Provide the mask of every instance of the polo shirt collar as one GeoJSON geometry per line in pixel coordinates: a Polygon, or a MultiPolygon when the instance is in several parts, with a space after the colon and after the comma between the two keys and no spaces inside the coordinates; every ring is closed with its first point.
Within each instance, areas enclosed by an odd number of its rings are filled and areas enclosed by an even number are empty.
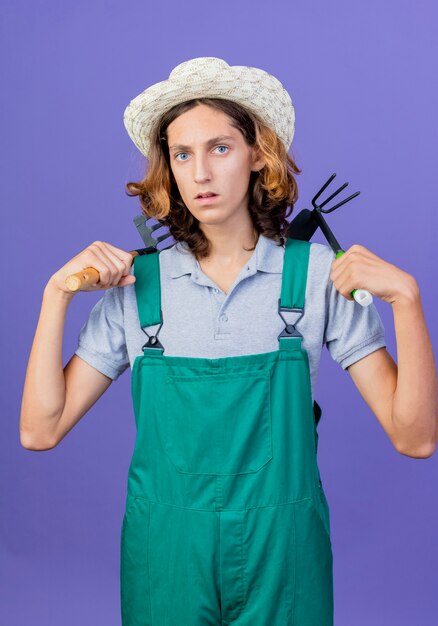
{"type": "MultiPolygon", "coordinates": [[[[248,262],[253,274],[259,271],[271,273],[282,273],[284,253],[284,246],[280,246],[274,241],[264,235],[260,234],[254,251],[248,262]]],[[[183,275],[195,273],[199,269],[199,265],[196,259],[185,242],[181,241],[175,244],[170,248],[172,255],[170,277],[177,278],[183,275]]]]}

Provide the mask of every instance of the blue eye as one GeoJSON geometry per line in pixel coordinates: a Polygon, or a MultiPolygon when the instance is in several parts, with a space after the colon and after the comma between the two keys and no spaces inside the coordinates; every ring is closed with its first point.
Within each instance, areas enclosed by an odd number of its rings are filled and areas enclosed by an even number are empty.
{"type": "MultiPolygon", "coordinates": [[[[183,152],[179,153],[177,153],[174,158],[176,159],[174,160],[178,160],[178,157],[181,155],[187,155],[187,153],[183,152]]],[[[222,145],[218,145],[220,146],[216,146],[215,149],[218,148],[226,148],[227,151],[229,149],[228,146],[222,145]]],[[[224,152],[221,152],[221,154],[224,154],[224,152]]],[[[188,159],[182,159],[183,161],[188,159]]]]}

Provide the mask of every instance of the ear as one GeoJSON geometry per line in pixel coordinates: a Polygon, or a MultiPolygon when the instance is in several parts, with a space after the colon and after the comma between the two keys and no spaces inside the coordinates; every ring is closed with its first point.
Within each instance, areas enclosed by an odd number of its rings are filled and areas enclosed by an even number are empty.
{"type": "Polygon", "coordinates": [[[254,171],[259,171],[264,167],[266,163],[264,158],[261,153],[259,148],[257,148],[257,149],[253,147],[252,152],[252,161],[251,170],[254,171]]]}

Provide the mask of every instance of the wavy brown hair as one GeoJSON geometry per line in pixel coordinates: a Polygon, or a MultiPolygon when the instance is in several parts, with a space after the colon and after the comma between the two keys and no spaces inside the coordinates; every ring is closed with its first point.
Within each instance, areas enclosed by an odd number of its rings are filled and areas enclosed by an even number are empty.
{"type": "Polygon", "coordinates": [[[257,115],[235,102],[226,99],[212,98],[196,98],[179,104],[164,113],[158,121],[151,133],[151,145],[149,155],[149,165],[143,179],[138,182],[127,182],[126,187],[127,196],[139,196],[142,212],[147,218],[153,218],[169,228],[170,233],[176,241],[185,241],[197,259],[208,256],[211,244],[199,227],[199,222],[189,211],[181,197],[171,169],[167,137],[167,129],[171,122],[184,112],[200,104],[204,104],[224,112],[228,116],[230,124],[241,132],[247,144],[258,148],[266,163],[261,170],[250,174],[248,207],[257,239],[260,233],[282,245],[286,242],[289,223],[286,218],[292,213],[294,205],[298,197],[298,190],[294,175],[301,172],[275,131],[264,123],[257,115]]]}

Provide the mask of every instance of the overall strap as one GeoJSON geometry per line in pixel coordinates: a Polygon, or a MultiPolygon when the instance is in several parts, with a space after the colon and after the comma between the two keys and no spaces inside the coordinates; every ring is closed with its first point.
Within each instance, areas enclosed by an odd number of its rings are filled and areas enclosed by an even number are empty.
{"type": "Polygon", "coordinates": [[[305,296],[310,249],[310,242],[296,239],[289,237],[286,242],[285,249],[280,302],[282,307],[290,309],[304,309],[305,296]]]}
{"type": "Polygon", "coordinates": [[[140,324],[142,328],[153,325],[162,323],[161,306],[161,293],[160,276],[159,255],[160,251],[157,249],[150,253],[134,257],[134,274],[136,278],[135,284],[135,290],[140,324]]]}
{"type": "MultiPolygon", "coordinates": [[[[289,237],[286,242],[282,278],[281,296],[279,300],[279,313],[281,316],[281,311],[294,311],[302,313],[295,323],[301,318],[304,313],[304,308],[310,250],[311,242],[291,238],[289,237]]],[[[300,332],[291,324],[287,324],[282,315],[283,320],[286,324],[286,327],[278,337],[280,350],[301,350],[302,336],[300,332]]],[[[317,452],[318,444],[318,439],[317,426],[321,418],[322,410],[319,404],[314,399],[313,404],[315,451],[317,452]]]]}
{"type": "Polygon", "coordinates": [[[281,314],[282,311],[289,312],[297,312],[301,314],[295,323],[301,318],[304,313],[304,307],[310,249],[310,242],[296,239],[289,237],[286,241],[285,248],[282,278],[281,294],[278,304],[278,311],[286,325],[285,329],[282,331],[278,337],[280,349],[286,349],[290,350],[301,349],[301,345],[302,335],[293,324],[288,324],[285,319],[281,314]]]}

